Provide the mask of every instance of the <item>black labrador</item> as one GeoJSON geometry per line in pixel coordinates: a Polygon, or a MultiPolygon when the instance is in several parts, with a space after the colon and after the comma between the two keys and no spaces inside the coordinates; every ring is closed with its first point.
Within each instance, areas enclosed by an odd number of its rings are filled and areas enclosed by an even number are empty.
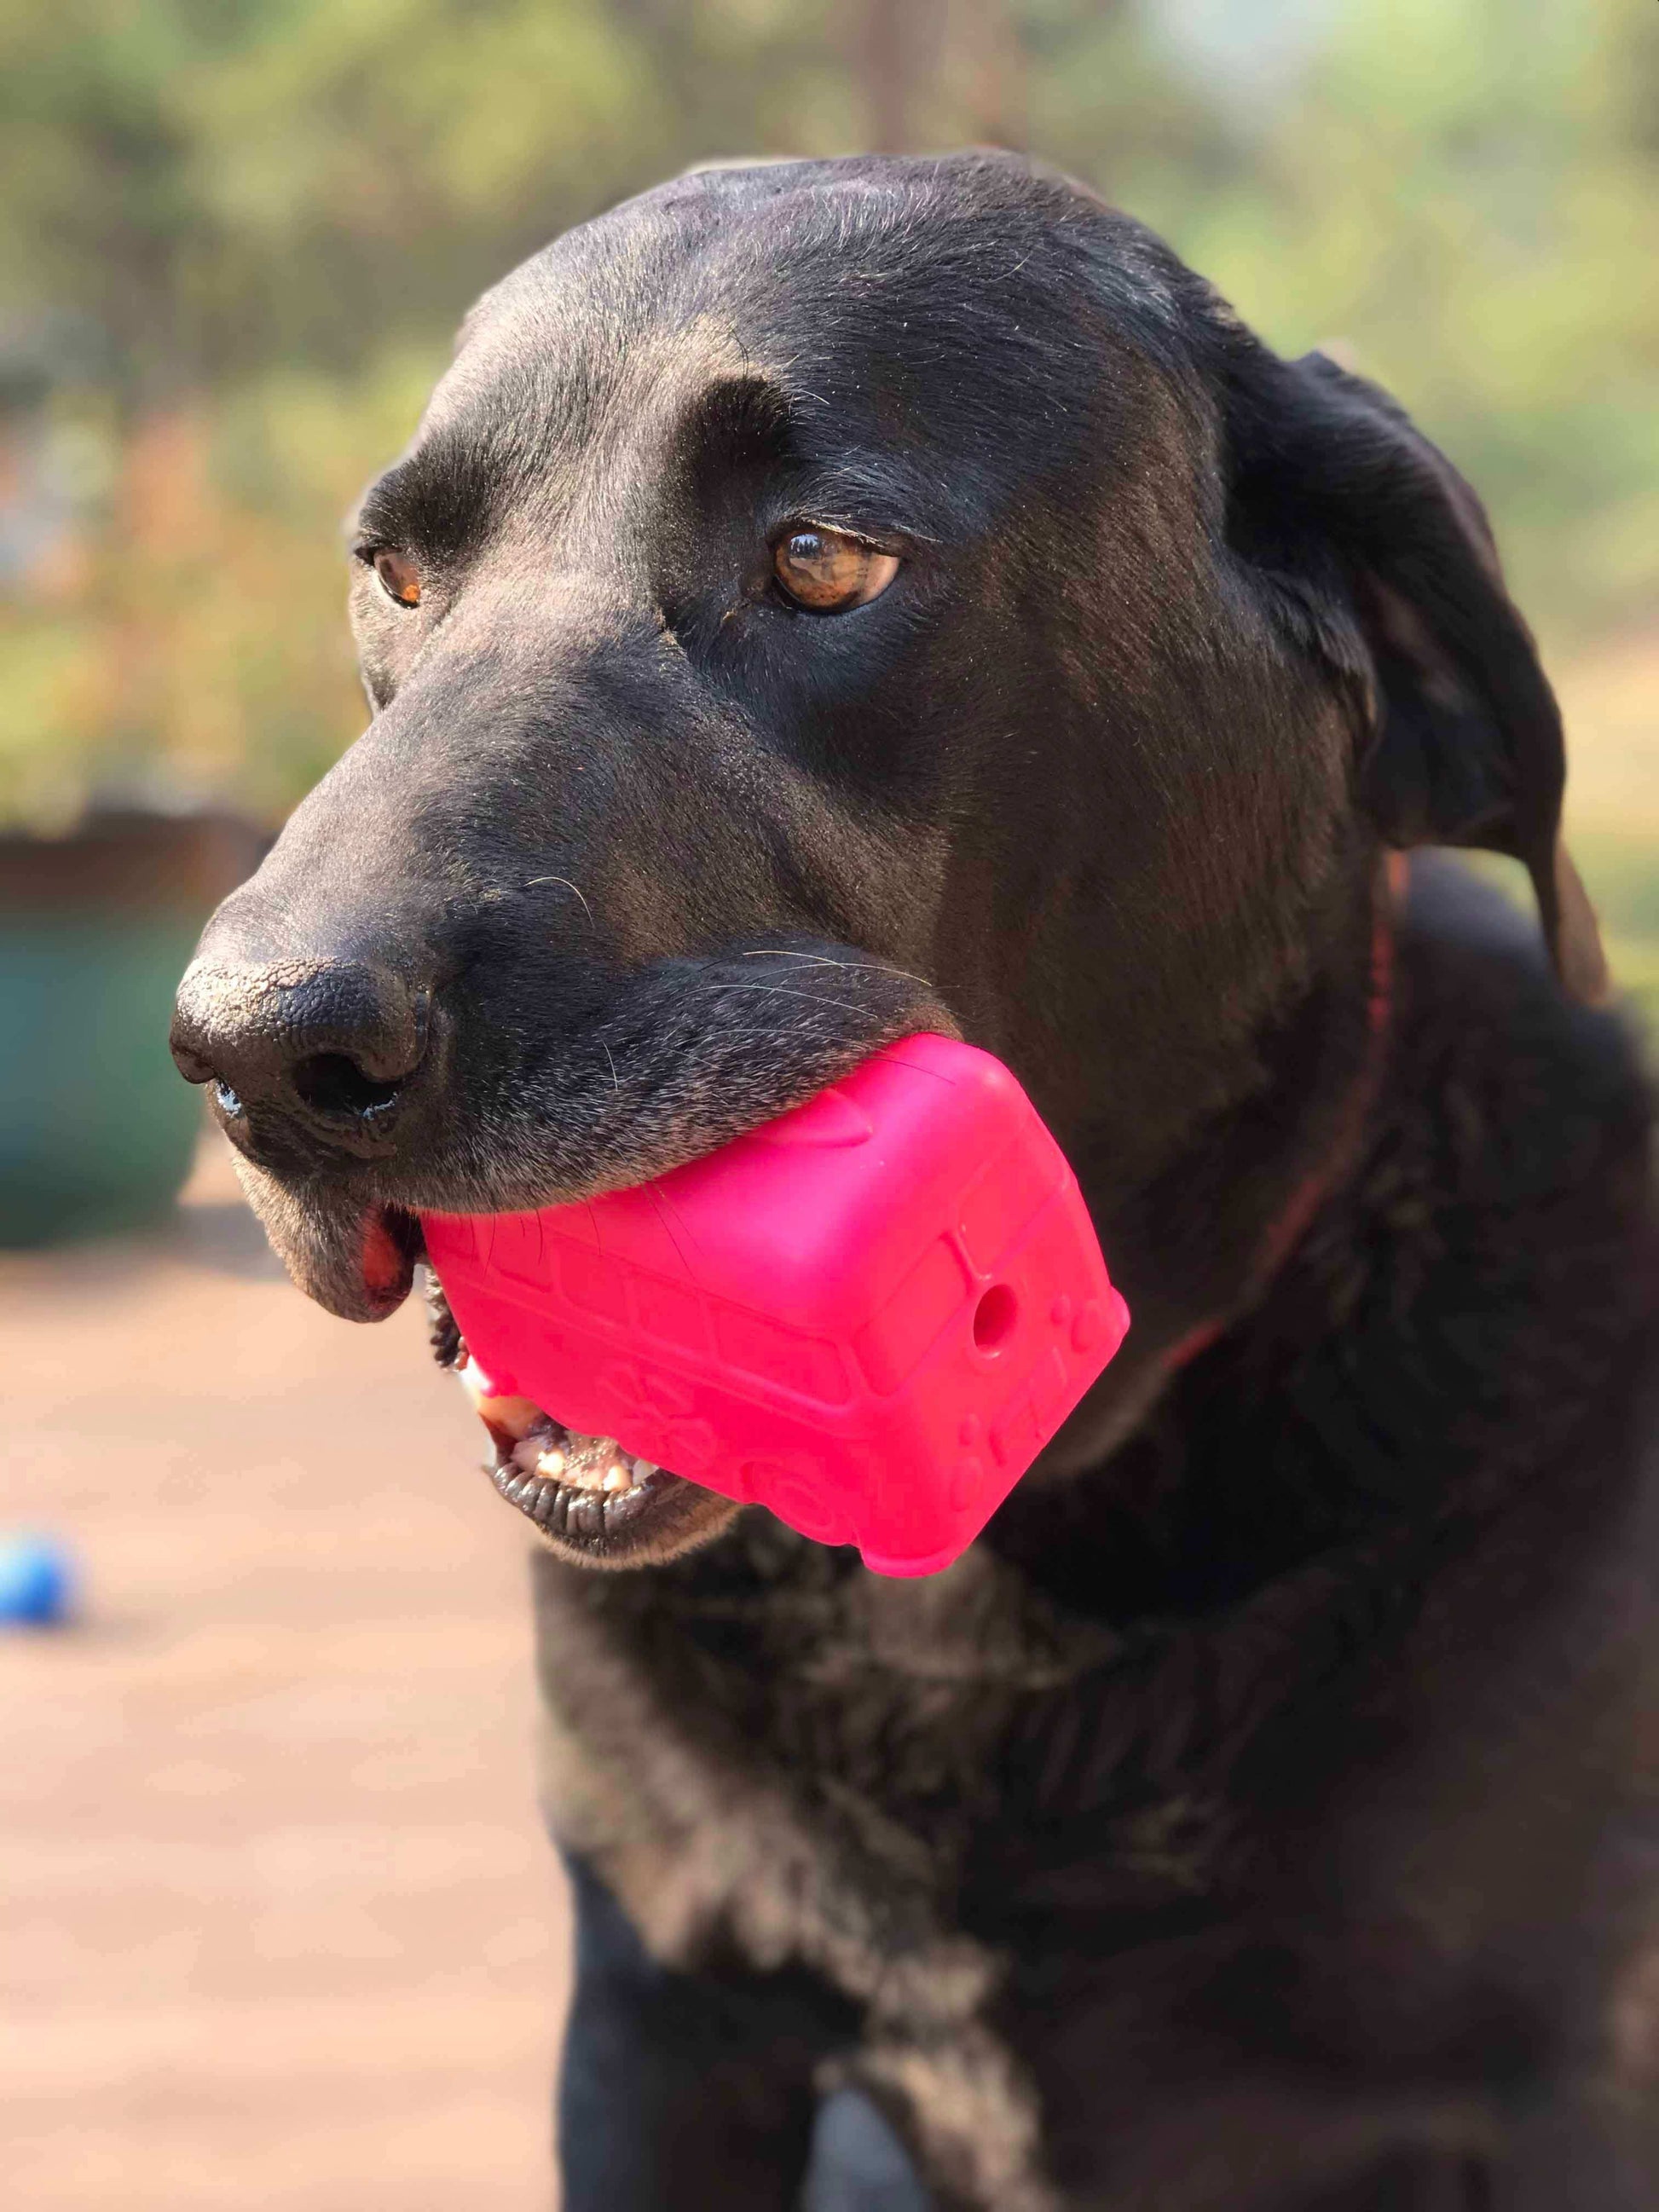
{"type": "Polygon", "coordinates": [[[373,721],[210,927],[181,993],[173,1047],[234,1141],[248,1193],[299,1283],[342,1316],[377,1319],[404,1297],[421,1251],[415,1209],[521,1209],[647,1177],[799,1101],[896,1036],[953,1030],[1010,1061],[1072,1158],[1135,1320],[1125,1351],[972,1551],[934,1580],[893,1583],[682,1480],[559,1429],[556,1409],[487,1402],[500,1484],[535,1522],[550,1818],[574,1865],[580,1938],[561,2117],[566,2212],[908,2205],[1014,2212],[1607,2212],[1657,2204],[1653,1671],[1655,1261],[1644,1083],[1601,986],[1593,921],[1557,833],[1565,765],[1558,713],[1471,490],[1383,393],[1325,358],[1279,359],[1153,237],[1062,179],[1007,157],[738,167],[678,180],[566,235],[484,296],[411,447],[362,504],[352,604],[373,721]],[[1490,848],[1531,872],[1547,948],[1453,860],[1398,857],[1425,844],[1490,848]]]}

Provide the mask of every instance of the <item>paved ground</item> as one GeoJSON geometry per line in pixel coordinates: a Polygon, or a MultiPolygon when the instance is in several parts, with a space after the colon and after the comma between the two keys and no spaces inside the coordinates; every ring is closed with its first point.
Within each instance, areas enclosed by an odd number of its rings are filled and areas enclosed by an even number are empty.
{"type": "Polygon", "coordinates": [[[0,1256],[4,1469],[0,1526],[51,1528],[73,1542],[86,1571],[84,1621],[65,1634],[0,1634],[0,2200],[13,2212],[545,2212],[551,2202],[544,2115],[567,1954],[562,1898],[532,1809],[524,1540],[484,1481],[459,1395],[428,1364],[414,1311],[374,1330],[331,1322],[276,1275],[222,1166],[210,1163],[173,1236],[44,1257],[0,1256]]]}

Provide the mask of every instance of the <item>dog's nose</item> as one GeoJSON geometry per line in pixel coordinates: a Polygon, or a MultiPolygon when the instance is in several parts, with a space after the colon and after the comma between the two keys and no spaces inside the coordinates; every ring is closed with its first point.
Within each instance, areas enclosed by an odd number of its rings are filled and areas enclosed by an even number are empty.
{"type": "Polygon", "coordinates": [[[261,966],[224,965],[206,956],[192,963],[179,990],[170,1040],[174,1060],[187,1080],[212,1086],[216,1106],[251,1150],[279,1144],[362,1153],[384,1148],[426,1051],[428,994],[384,969],[360,961],[292,960],[261,966]]]}

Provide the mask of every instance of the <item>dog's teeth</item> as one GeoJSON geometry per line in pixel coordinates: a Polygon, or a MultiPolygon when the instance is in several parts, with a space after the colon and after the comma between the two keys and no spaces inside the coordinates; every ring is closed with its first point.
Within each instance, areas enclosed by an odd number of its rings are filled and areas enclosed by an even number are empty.
{"type": "Polygon", "coordinates": [[[655,1462],[625,1453],[614,1439],[572,1432],[525,1400],[486,1400],[502,1451],[511,1455],[498,1464],[497,1478],[507,1497],[546,1528],[556,1514],[560,1525],[576,1532],[599,1533],[593,1520],[610,1499],[626,1496],[659,1471],[655,1462]]]}

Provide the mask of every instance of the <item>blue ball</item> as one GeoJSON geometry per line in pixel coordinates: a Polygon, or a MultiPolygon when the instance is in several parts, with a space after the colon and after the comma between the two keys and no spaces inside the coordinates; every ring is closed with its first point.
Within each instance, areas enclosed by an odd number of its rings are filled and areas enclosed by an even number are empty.
{"type": "Polygon", "coordinates": [[[51,1538],[27,1534],[0,1538],[0,1626],[50,1626],[63,1622],[70,1613],[74,1577],[68,1548],[51,1538]]]}

